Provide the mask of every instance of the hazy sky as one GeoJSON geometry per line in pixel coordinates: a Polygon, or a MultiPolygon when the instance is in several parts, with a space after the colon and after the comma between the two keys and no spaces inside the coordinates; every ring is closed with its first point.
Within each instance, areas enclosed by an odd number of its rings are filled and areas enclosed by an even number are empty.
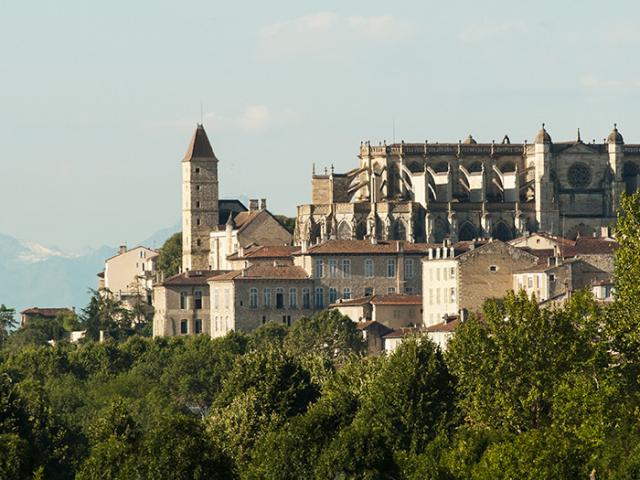
{"type": "Polygon", "coordinates": [[[293,214],[297,204],[309,202],[311,167],[335,164],[337,172],[354,168],[360,140],[392,140],[394,119],[397,141],[456,141],[471,133],[480,141],[500,140],[506,132],[514,142],[532,138],[544,120],[554,140],[572,140],[580,126],[583,140],[605,138],[616,121],[627,142],[640,142],[640,7],[637,2],[479,1],[226,1],[0,1],[0,232],[67,249],[139,240],[179,220],[180,162],[204,104],[204,123],[220,163],[221,196],[267,197],[271,212],[293,214]]]}

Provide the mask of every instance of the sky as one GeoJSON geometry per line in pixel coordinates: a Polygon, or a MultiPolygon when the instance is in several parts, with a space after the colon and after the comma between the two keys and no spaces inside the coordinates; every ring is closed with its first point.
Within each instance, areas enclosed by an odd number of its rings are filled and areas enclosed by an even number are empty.
{"type": "Polygon", "coordinates": [[[86,247],[135,242],[176,223],[180,217],[180,162],[196,124],[202,119],[219,161],[221,198],[267,198],[270,211],[294,216],[296,205],[309,202],[312,164],[319,170],[333,164],[338,172],[355,168],[360,141],[396,140],[454,142],[471,134],[480,142],[498,141],[508,133],[513,143],[532,139],[543,121],[554,140],[573,140],[579,127],[584,140],[605,138],[615,122],[628,143],[640,143],[640,23],[639,2],[480,1],[270,1],[127,1],[93,2],[72,0],[19,2],[0,0],[0,233],[72,251],[86,247]]]}

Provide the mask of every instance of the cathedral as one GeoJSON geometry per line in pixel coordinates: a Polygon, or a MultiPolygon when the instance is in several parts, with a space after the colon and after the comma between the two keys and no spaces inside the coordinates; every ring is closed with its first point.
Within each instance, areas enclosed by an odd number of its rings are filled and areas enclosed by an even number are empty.
{"type": "Polygon", "coordinates": [[[541,231],[572,238],[582,235],[598,235],[615,221],[615,210],[622,192],[634,192],[640,184],[640,145],[626,144],[616,126],[602,143],[584,143],[578,134],[574,141],[554,142],[543,124],[532,143],[513,144],[506,135],[500,143],[479,143],[471,136],[457,143],[402,143],[372,145],[369,141],[360,144],[358,167],[346,173],[335,173],[333,167],[321,174],[312,173],[312,204],[298,206],[295,236],[296,245],[310,244],[329,239],[406,240],[412,242],[464,241],[479,238],[495,238],[506,241],[530,232],[541,231]]]}

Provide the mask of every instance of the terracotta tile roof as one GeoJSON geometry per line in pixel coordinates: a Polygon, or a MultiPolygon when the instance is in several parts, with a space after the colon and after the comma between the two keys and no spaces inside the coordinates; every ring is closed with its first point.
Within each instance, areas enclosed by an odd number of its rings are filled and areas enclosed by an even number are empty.
{"type": "Polygon", "coordinates": [[[618,247],[618,243],[613,239],[597,237],[578,237],[572,246],[562,247],[561,252],[563,256],[589,255],[606,254],[613,254],[618,247]]]}
{"type": "Polygon", "coordinates": [[[187,162],[195,158],[203,158],[217,160],[203,126],[199,123],[192,137],[184,157],[183,162],[187,162]]]}
{"type": "Polygon", "coordinates": [[[442,332],[445,333],[453,332],[457,328],[460,323],[459,317],[454,319],[427,327],[424,330],[425,332],[430,333],[442,332]]]}
{"type": "Polygon", "coordinates": [[[356,327],[359,330],[366,330],[367,328],[375,323],[380,323],[372,320],[367,320],[369,321],[365,321],[357,322],[356,327]]]}
{"type": "Polygon", "coordinates": [[[417,327],[409,327],[403,328],[395,329],[390,333],[382,337],[386,340],[387,339],[403,338],[410,335],[419,334],[421,331],[421,329],[417,327]]]}
{"type": "Polygon", "coordinates": [[[330,307],[353,306],[360,306],[365,305],[370,303],[373,296],[369,295],[370,296],[365,296],[357,298],[349,299],[342,299],[337,302],[333,304],[329,305],[330,307]]]}
{"type": "Polygon", "coordinates": [[[281,280],[305,280],[310,278],[307,273],[302,267],[287,265],[280,266],[262,265],[253,265],[243,270],[235,270],[210,278],[211,281],[246,280],[266,279],[281,280]]]}
{"type": "Polygon", "coordinates": [[[260,259],[281,258],[287,258],[292,256],[292,254],[300,250],[300,247],[290,246],[285,245],[281,246],[268,246],[255,245],[244,249],[244,254],[242,257],[237,251],[227,257],[229,260],[236,260],[246,258],[260,259]]]}
{"type": "Polygon", "coordinates": [[[388,295],[374,295],[371,300],[371,303],[375,305],[422,305],[422,297],[423,296],[419,295],[386,294],[388,295]]]}
{"type": "MultiPolygon", "coordinates": [[[[434,248],[440,246],[435,244],[419,243],[414,243],[394,240],[390,241],[379,241],[375,244],[368,240],[328,240],[319,244],[309,247],[306,254],[312,255],[321,254],[393,254],[403,250],[404,253],[425,255],[429,248],[434,248]]],[[[298,252],[297,255],[301,255],[306,253],[298,252]]]]}
{"type": "Polygon", "coordinates": [[[194,270],[192,271],[184,272],[167,278],[162,284],[166,286],[181,285],[187,286],[190,285],[206,285],[209,278],[228,272],[227,270],[194,270]]]}
{"type": "Polygon", "coordinates": [[[365,331],[373,328],[377,328],[383,331],[383,336],[392,331],[392,329],[381,323],[376,321],[368,320],[370,321],[362,321],[356,323],[356,328],[361,331],[365,331]]]}
{"type": "Polygon", "coordinates": [[[46,318],[55,318],[58,314],[65,313],[74,313],[72,309],[66,308],[46,308],[32,307],[19,312],[24,315],[38,316],[46,318]]]}

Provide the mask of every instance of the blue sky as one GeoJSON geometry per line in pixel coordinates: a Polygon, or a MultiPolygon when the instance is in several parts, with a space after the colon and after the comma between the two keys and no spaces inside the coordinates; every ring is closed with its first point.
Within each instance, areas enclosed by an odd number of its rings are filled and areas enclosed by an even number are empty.
{"type": "Polygon", "coordinates": [[[456,141],[471,133],[480,141],[500,140],[506,132],[514,142],[532,138],[543,121],[555,140],[572,140],[580,126],[583,140],[603,139],[616,121],[627,142],[640,142],[640,81],[638,4],[634,2],[550,2],[304,1],[254,2],[168,1],[104,2],[68,1],[0,2],[0,232],[68,249],[138,240],[176,222],[180,213],[180,161],[203,105],[205,126],[220,160],[221,196],[267,197],[271,211],[293,215],[296,205],[310,201],[310,168],[333,164],[339,172],[355,167],[360,140],[392,140],[394,121],[397,141],[456,141]]]}

